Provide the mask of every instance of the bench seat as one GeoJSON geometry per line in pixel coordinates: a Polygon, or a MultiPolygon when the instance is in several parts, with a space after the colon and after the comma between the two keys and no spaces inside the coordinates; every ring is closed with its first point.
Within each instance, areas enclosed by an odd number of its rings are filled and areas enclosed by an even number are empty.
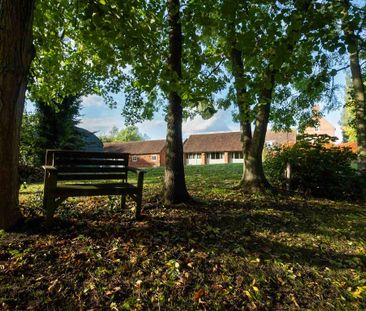
{"type": "Polygon", "coordinates": [[[86,196],[109,195],[119,195],[131,193],[136,193],[137,187],[131,184],[127,183],[93,183],[91,184],[58,184],[56,188],[52,192],[53,194],[63,196],[61,195],[65,195],[74,197],[79,196],[86,196]]]}

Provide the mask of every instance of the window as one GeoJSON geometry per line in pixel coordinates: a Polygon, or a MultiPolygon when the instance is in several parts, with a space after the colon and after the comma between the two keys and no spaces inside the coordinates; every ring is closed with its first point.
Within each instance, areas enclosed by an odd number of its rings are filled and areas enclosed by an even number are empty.
{"type": "Polygon", "coordinates": [[[319,132],[319,126],[318,125],[314,127],[315,132],[319,132]]]}
{"type": "Polygon", "coordinates": [[[155,155],[151,155],[151,159],[152,161],[156,161],[157,160],[157,156],[155,155]]]}
{"type": "Polygon", "coordinates": [[[243,159],[243,153],[241,152],[232,152],[231,156],[233,160],[234,159],[243,159]]]}
{"type": "Polygon", "coordinates": [[[134,155],[133,157],[132,155],[132,161],[135,162],[138,160],[138,157],[134,155]]]}
{"type": "Polygon", "coordinates": [[[212,152],[214,153],[210,153],[210,159],[218,159],[216,160],[220,159],[223,159],[223,153],[217,152],[212,152]]]}
{"type": "Polygon", "coordinates": [[[188,159],[201,159],[201,154],[199,153],[189,153],[188,155],[188,159]]]}

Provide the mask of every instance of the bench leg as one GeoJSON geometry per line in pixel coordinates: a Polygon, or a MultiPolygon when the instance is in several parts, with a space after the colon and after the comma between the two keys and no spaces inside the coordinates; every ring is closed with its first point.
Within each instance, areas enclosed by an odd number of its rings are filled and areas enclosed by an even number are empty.
{"type": "Polygon", "coordinates": [[[124,209],[126,208],[126,199],[127,195],[121,195],[121,208],[124,209]]]}
{"type": "Polygon", "coordinates": [[[138,193],[136,196],[136,216],[135,214],[136,220],[140,220],[142,218],[141,215],[142,199],[142,193],[138,193]]]}
{"type": "Polygon", "coordinates": [[[45,214],[47,224],[48,223],[52,222],[54,213],[56,206],[55,198],[50,196],[49,194],[44,194],[43,203],[43,207],[45,214]]]}

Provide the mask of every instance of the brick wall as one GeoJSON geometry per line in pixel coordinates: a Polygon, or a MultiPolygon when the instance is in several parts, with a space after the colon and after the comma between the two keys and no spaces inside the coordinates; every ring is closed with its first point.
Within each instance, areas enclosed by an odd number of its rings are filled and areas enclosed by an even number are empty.
{"type": "Polygon", "coordinates": [[[160,159],[159,157],[160,161],[160,166],[165,166],[166,160],[166,151],[167,147],[165,146],[160,153],[160,159]]]}
{"type": "Polygon", "coordinates": [[[322,118],[319,121],[319,125],[316,129],[316,127],[309,127],[305,129],[304,133],[309,134],[315,134],[319,135],[322,134],[326,134],[330,136],[335,136],[335,129],[333,125],[329,123],[326,119],[322,118]]]}
{"type": "Polygon", "coordinates": [[[132,167],[153,167],[160,166],[161,161],[161,157],[160,154],[147,154],[143,155],[130,155],[129,160],[129,165],[132,167]],[[156,160],[154,160],[153,161],[152,156],[156,156],[156,160]],[[138,157],[136,161],[133,161],[134,157],[138,157]]]}
{"type": "Polygon", "coordinates": [[[207,163],[207,154],[205,153],[201,153],[201,163],[202,165],[206,165],[207,163]]]}

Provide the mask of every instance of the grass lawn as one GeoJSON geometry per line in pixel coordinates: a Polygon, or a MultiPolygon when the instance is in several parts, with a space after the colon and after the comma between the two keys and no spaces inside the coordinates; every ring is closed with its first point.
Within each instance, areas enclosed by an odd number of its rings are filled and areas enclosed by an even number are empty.
{"type": "Polygon", "coordinates": [[[26,222],[11,233],[0,232],[0,308],[7,310],[46,309],[75,310],[79,309],[144,310],[310,310],[366,310],[366,207],[349,203],[298,197],[247,196],[231,188],[241,176],[241,165],[214,165],[187,167],[187,184],[191,193],[199,203],[189,206],[184,205],[173,208],[166,208],[160,204],[157,195],[161,190],[163,169],[152,169],[146,176],[144,203],[144,221],[133,221],[133,211],[119,209],[119,197],[69,198],[59,209],[53,226],[49,229],[41,222],[41,185],[30,185],[21,191],[20,199],[26,222]]]}

